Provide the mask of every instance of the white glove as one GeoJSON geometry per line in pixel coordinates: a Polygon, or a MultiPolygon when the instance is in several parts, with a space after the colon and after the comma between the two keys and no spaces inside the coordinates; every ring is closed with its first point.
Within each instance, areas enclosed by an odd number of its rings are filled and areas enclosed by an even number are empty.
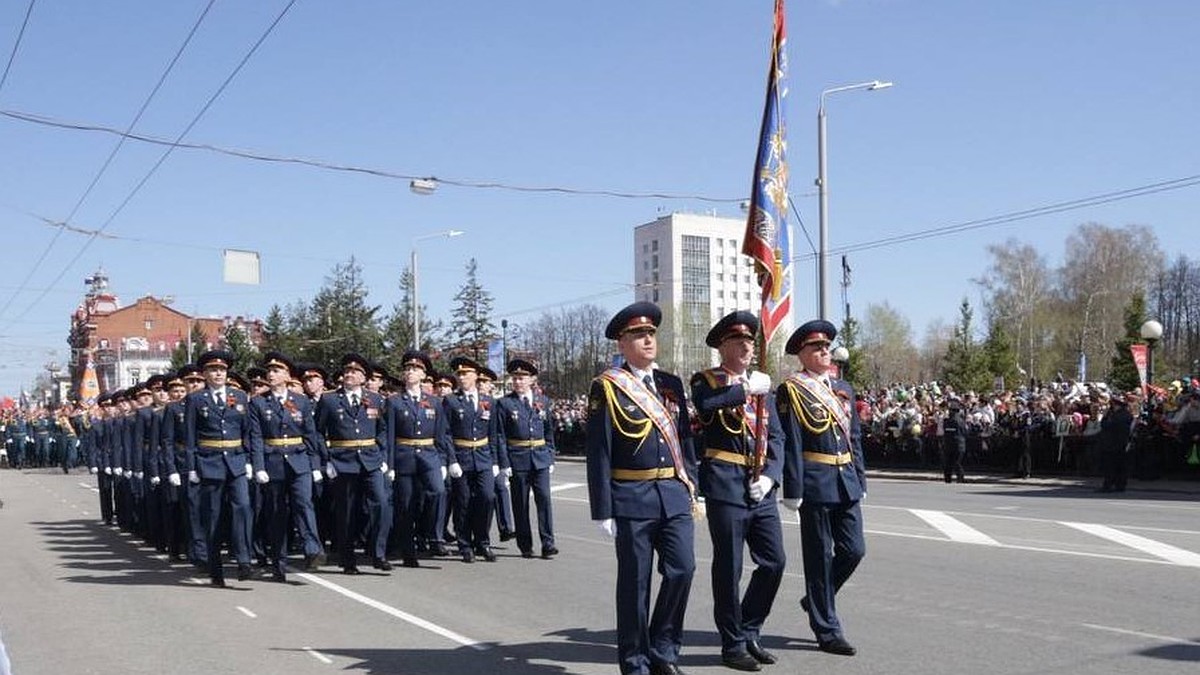
{"type": "Polygon", "coordinates": [[[269,482],[270,478],[268,473],[264,470],[260,470],[254,473],[254,477],[257,483],[261,484],[265,484],[269,482]]]}
{"type": "Polygon", "coordinates": [[[388,480],[390,481],[394,481],[396,476],[396,473],[394,469],[388,471],[386,475],[388,480]]]}
{"type": "Polygon", "coordinates": [[[749,394],[754,395],[765,394],[769,392],[771,387],[771,379],[769,375],[759,371],[754,371],[749,376],[747,390],[749,394]]]}
{"type": "Polygon", "coordinates": [[[386,474],[388,473],[389,469],[388,465],[386,462],[382,462],[380,468],[381,473],[386,474]]]}
{"type": "Polygon", "coordinates": [[[182,482],[181,479],[180,474],[176,472],[173,472],[168,475],[168,481],[170,485],[177,487],[181,486],[182,482]]]}
{"type": "Polygon", "coordinates": [[[750,484],[749,489],[749,495],[752,501],[757,502],[761,501],[774,486],[774,481],[769,476],[763,475],[750,484]]]}
{"type": "Polygon", "coordinates": [[[320,469],[314,469],[312,473],[314,483],[320,483],[324,477],[320,469]]]}
{"type": "Polygon", "coordinates": [[[188,472],[188,477],[189,483],[194,484],[200,484],[201,480],[197,472],[193,470],[188,472]]]}
{"type": "Polygon", "coordinates": [[[118,477],[124,474],[122,468],[118,466],[113,468],[113,471],[118,477]]]}
{"type": "Polygon", "coordinates": [[[134,477],[138,479],[138,480],[142,480],[144,477],[144,473],[140,471],[134,473],[134,477]]]}
{"type": "Polygon", "coordinates": [[[126,479],[131,479],[133,476],[133,472],[130,470],[126,470],[122,473],[126,479]]]}
{"type": "Polygon", "coordinates": [[[245,466],[245,474],[244,474],[247,479],[251,478],[253,474],[253,468],[251,463],[246,463],[245,466]]]}
{"type": "Polygon", "coordinates": [[[616,535],[615,521],[612,517],[607,519],[597,520],[593,521],[600,530],[610,539],[615,539],[616,535]]]}
{"type": "Polygon", "coordinates": [[[105,467],[104,469],[104,473],[111,476],[113,472],[112,468],[110,467],[105,467]]]}
{"type": "Polygon", "coordinates": [[[802,499],[798,498],[784,498],[782,502],[785,508],[790,509],[788,510],[798,511],[802,503],[802,499]]]}
{"type": "Polygon", "coordinates": [[[500,469],[498,465],[493,464],[491,469],[492,475],[494,478],[498,476],[500,471],[500,469]]]}
{"type": "Polygon", "coordinates": [[[548,474],[553,474],[555,469],[555,465],[551,464],[548,468],[548,474]]]}
{"type": "Polygon", "coordinates": [[[441,476],[443,481],[447,478],[448,474],[448,470],[446,466],[442,466],[441,469],[441,476]]]}
{"type": "Polygon", "coordinates": [[[158,486],[161,482],[161,478],[157,476],[153,476],[150,480],[150,484],[153,486],[158,486]]]}
{"type": "Polygon", "coordinates": [[[450,477],[457,479],[463,476],[463,471],[460,464],[457,462],[453,462],[449,467],[448,472],[450,477]]]}
{"type": "Polygon", "coordinates": [[[96,467],[91,467],[90,469],[90,473],[93,474],[93,475],[98,473],[98,468],[96,467]]]}
{"type": "Polygon", "coordinates": [[[506,478],[511,478],[513,475],[513,471],[511,467],[509,467],[504,469],[504,471],[506,478]]]}
{"type": "Polygon", "coordinates": [[[338,473],[335,467],[332,463],[328,463],[325,468],[325,473],[328,478],[332,480],[337,477],[338,473]]]}

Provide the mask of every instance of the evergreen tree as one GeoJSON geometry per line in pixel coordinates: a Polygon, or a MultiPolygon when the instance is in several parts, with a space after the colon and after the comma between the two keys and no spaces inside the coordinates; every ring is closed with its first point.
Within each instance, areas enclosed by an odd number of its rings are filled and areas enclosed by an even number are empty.
{"type": "MultiPolygon", "coordinates": [[[[399,372],[400,361],[404,351],[412,347],[412,274],[410,268],[406,267],[402,270],[399,282],[400,300],[393,305],[392,312],[385,323],[382,336],[384,355],[380,360],[393,372],[399,372]]],[[[426,304],[421,304],[419,313],[421,342],[420,349],[428,354],[437,351],[435,346],[444,328],[442,321],[430,319],[426,304]]]]}
{"type": "Polygon", "coordinates": [[[230,370],[244,375],[246,370],[255,364],[258,359],[258,351],[250,339],[244,324],[234,321],[226,326],[223,335],[224,348],[234,355],[234,363],[229,365],[230,370]]]}
{"type": "Polygon", "coordinates": [[[1141,343],[1140,328],[1146,318],[1145,299],[1141,293],[1135,293],[1125,307],[1123,313],[1124,336],[1115,342],[1115,351],[1110,362],[1109,382],[1115,388],[1122,390],[1130,390],[1140,387],[1140,380],[1130,349],[1131,345],[1141,343]]]}
{"type": "Polygon", "coordinates": [[[303,358],[327,365],[335,364],[345,352],[354,351],[369,359],[378,359],[383,350],[382,336],[377,320],[378,306],[368,306],[367,301],[368,291],[362,277],[361,267],[352,256],[349,261],[336,265],[310,304],[303,322],[303,358]]]}
{"type": "Polygon", "coordinates": [[[1003,378],[1004,387],[1011,389],[1019,385],[1019,367],[1017,361],[1017,351],[1008,332],[1000,322],[992,322],[988,335],[982,346],[981,359],[986,370],[992,378],[1003,378]]]}
{"type": "Polygon", "coordinates": [[[276,304],[272,306],[264,323],[262,348],[263,352],[278,351],[294,359],[300,357],[303,341],[300,332],[294,328],[294,320],[290,318],[283,308],[276,304]]]}
{"type": "Polygon", "coordinates": [[[960,319],[955,328],[954,337],[949,346],[945,360],[943,379],[961,393],[969,390],[978,391],[987,391],[991,389],[992,382],[983,359],[981,350],[975,342],[973,335],[973,310],[965,297],[960,306],[960,319]]]}
{"type": "Polygon", "coordinates": [[[197,359],[207,348],[207,337],[198,321],[192,321],[190,332],[191,352],[188,351],[189,340],[183,340],[178,343],[172,353],[171,362],[171,368],[177,369],[188,363],[195,363],[197,359]]]}
{"type": "Polygon", "coordinates": [[[840,343],[846,348],[849,354],[849,358],[845,366],[845,370],[842,374],[842,378],[850,382],[857,391],[867,386],[868,381],[867,364],[864,350],[859,343],[859,325],[857,320],[852,317],[846,317],[839,335],[840,343]]]}
{"type": "Polygon", "coordinates": [[[491,320],[492,305],[493,301],[491,294],[482,287],[477,278],[477,261],[472,257],[466,265],[467,279],[453,300],[457,303],[450,329],[451,340],[455,348],[477,360],[486,357],[487,343],[490,339],[497,337],[495,327],[491,320]]]}

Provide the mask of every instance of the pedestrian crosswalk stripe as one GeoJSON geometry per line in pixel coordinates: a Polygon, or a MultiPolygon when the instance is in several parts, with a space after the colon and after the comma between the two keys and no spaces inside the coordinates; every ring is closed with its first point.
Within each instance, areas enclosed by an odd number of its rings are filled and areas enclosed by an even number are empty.
{"type": "Polygon", "coordinates": [[[562,483],[562,484],[551,485],[550,492],[553,493],[574,488],[581,487],[585,484],[583,483],[562,483]]]}
{"type": "Polygon", "coordinates": [[[1174,546],[1122,531],[1105,525],[1062,521],[1063,525],[1142,551],[1179,565],[1194,567],[1200,567],[1200,555],[1174,546]]]}
{"type": "Polygon", "coordinates": [[[998,541],[961,521],[943,512],[939,511],[912,509],[912,513],[947,536],[951,540],[959,542],[995,546],[1000,545],[998,541]]]}

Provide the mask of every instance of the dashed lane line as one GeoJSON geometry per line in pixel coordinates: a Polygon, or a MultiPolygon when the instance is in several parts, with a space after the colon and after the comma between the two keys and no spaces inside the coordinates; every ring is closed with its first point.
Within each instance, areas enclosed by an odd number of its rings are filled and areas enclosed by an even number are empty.
{"type": "Polygon", "coordinates": [[[1166,636],[1126,629],[1087,623],[1082,623],[1081,625],[1091,629],[1126,635],[1151,639],[1163,642],[1179,644],[1195,645],[1200,644],[1200,640],[1192,640],[1170,636],[1166,636]]]}
{"type": "Polygon", "coordinates": [[[550,489],[550,493],[555,493],[561,491],[572,489],[584,486],[586,483],[563,483],[561,484],[552,485],[550,489]]]}
{"type": "Polygon", "coordinates": [[[332,659],[331,659],[310,647],[303,647],[303,650],[318,660],[327,665],[331,665],[333,663],[332,659]]]}
{"type": "Polygon", "coordinates": [[[946,535],[951,541],[983,545],[998,546],[999,542],[991,537],[944,512],[930,510],[912,509],[911,512],[919,518],[946,535]]]}
{"type": "Polygon", "coordinates": [[[1126,532],[1104,525],[1088,523],[1068,522],[1064,521],[1062,524],[1075,529],[1155,556],[1177,565],[1200,568],[1200,555],[1174,546],[1126,532]]]}
{"type": "Polygon", "coordinates": [[[246,616],[252,619],[257,619],[257,614],[245,607],[241,606],[236,606],[236,609],[242,613],[246,616]]]}

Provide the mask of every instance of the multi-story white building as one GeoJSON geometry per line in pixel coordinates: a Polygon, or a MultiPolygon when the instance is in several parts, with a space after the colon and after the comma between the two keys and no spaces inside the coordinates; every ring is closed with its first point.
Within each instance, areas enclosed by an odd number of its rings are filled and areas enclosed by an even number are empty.
{"type": "MultiPolygon", "coordinates": [[[[634,228],[634,275],[636,299],[654,302],[662,308],[664,316],[660,329],[659,362],[663,367],[681,374],[716,364],[716,352],[703,343],[710,327],[725,314],[740,309],[758,314],[761,305],[760,291],[751,259],[740,252],[746,225],[746,219],[697,214],[673,213],[634,228]]],[[[780,327],[785,335],[790,333],[790,325],[780,327]]]]}

